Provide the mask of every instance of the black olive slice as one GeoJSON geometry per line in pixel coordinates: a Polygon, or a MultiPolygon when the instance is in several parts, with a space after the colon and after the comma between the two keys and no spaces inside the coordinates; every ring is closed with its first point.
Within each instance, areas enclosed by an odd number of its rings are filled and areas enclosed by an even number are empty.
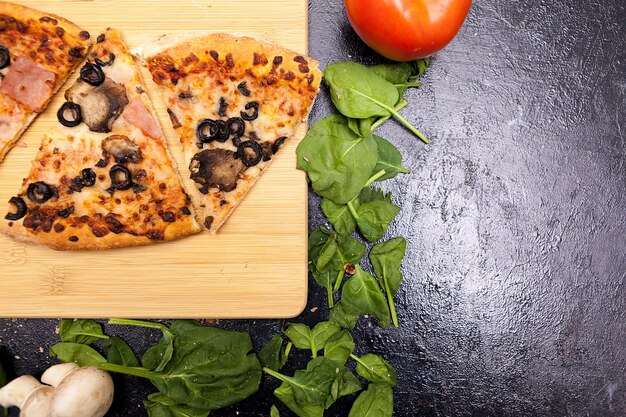
{"type": "Polygon", "coordinates": [[[271,149],[273,154],[276,154],[287,138],[288,137],[282,136],[284,137],[279,137],[272,145],[271,149]]]}
{"type": "Polygon", "coordinates": [[[98,58],[97,58],[94,60],[97,65],[101,67],[108,66],[112,65],[114,63],[115,59],[115,55],[112,53],[110,53],[108,62],[104,62],[104,61],[98,58]]]}
{"type": "Polygon", "coordinates": [[[230,130],[228,125],[225,121],[221,120],[216,121],[216,122],[218,130],[216,136],[215,135],[215,140],[221,143],[225,142],[229,139],[230,135],[230,130]]]}
{"type": "Polygon", "coordinates": [[[32,201],[39,204],[43,204],[49,200],[55,194],[51,186],[42,181],[38,181],[30,184],[27,189],[27,197],[32,201]]]}
{"type": "Polygon", "coordinates": [[[79,125],[82,121],[82,115],[81,108],[78,104],[67,101],[59,109],[57,113],[57,117],[59,121],[63,126],[70,127],[75,127],[79,125]],[[66,113],[70,112],[72,119],[66,119],[66,113]]]}
{"type": "Polygon", "coordinates": [[[13,213],[10,212],[5,215],[5,219],[12,221],[16,221],[24,217],[27,213],[27,206],[23,198],[19,197],[11,197],[8,204],[14,205],[17,210],[13,213]]]}
{"type": "Polygon", "coordinates": [[[109,173],[111,180],[112,184],[112,188],[119,190],[127,190],[131,188],[133,184],[132,179],[132,175],[129,169],[121,165],[117,164],[112,166],[109,173]]]}
{"type": "Polygon", "coordinates": [[[241,118],[247,121],[252,121],[257,119],[258,118],[259,110],[259,104],[256,100],[251,102],[247,103],[245,107],[246,112],[242,111],[240,112],[241,114],[241,118]],[[251,109],[253,109],[252,113],[247,112],[251,109]]]}
{"type": "Polygon", "coordinates": [[[254,141],[248,140],[240,144],[237,150],[237,155],[245,166],[250,167],[257,165],[261,160],[263,155],[262,149],[260,145],[254,141]],[[255,153],[252,157],[247,150],[251,150],[255,153]]]}
{"type": "Polygon", "coordinates": [[[80,68],[80,79],[90,85],[96,87],[104,82],[104,71],[98,65],[87,62],[84,67],[80,68]]]}
{"type": "Polygon", "coordinates": [[[244,135],[245,129],[245,124],[242,118],[236,117],[232,117],[234,118],[229,118],[226,122],[228,126],[230,135],[233,136],[234,139],[239,138],[244,135]]]}
{"type": "Polygon", "coordinates": [[[3,69],[9,66],[11,62],[10,53],[7,47],[0,45],[0,69],[3,69]]]}
{"type": "Polygon", "coordinates": [[[83,186],[88,187],[95,185],[97,176],[96,177],[96,173],[90,168],[86,168],[81,171],[82,182],[83,186]]]}
{"type": "Polygon", "coordinates": [[[203,143],[209,143],[216,139],[219,129],[215,120],[209,119],[203,119],[198,125],[196,130],[196,134],[199,140],[203,143]]]}
{"type": "Polygon", "coordinates": [[[251,91],[247,88],[247,84],[246,81],[244,81],[239,84],[238,84],[237,88],[238,90],[243,96],[248,97],[251,95],[251,91]]]}

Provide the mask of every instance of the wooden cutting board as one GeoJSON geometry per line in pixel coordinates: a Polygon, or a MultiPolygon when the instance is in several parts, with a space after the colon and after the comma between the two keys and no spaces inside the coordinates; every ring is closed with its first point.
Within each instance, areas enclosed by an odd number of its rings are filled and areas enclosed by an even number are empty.
{"type": "MultiPolygon", "coordinates": [[[[217,236],[204,233],[174,242],[144,247],[95,252],[71,253],[16,243],[0,235],[0,317],[78,317],[207,318],[286,318],[298,315],[306,305],[307,289],[307,193],[304,173],[296,170],[295,140],[285,147],[217,236]]],[[[32,0],[18,3],[62,16],[88,30],[94,37],[106,27],[121,29],[131,49],[162,33],[186,33],[192,31],[223,31],[252,35],[270,40],[302,53],[307,50],[307,0],[188,0],[184,1],[144,0],[32,0]]],[[[6,213],[9,198],[15,194],[27,174],[43,135],[56,121],[55,113],[64,100],[59,93],[45,112],[38,118],[0,166],[0,213],[6,213]]],[[[166,135],[170,151],[178,165],[184,165],[181,148],[147,71],[142,67],[142,72],[166,135]]],[[[75,75],[61,92],[70,85],[75,75]]]]}

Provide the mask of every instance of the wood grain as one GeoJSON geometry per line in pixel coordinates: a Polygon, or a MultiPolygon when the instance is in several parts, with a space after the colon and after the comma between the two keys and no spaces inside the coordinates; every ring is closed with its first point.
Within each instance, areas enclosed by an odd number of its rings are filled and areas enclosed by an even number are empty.
{"type": "MultiPolygon", "coordinates": [[[[214,318],[286,318],[298,315],[306,305],[307,277],[307,194],[304,174],[294,168],[296,140],[287,145],[217,236],[204,233],[172,243],[100,252],[68,253],[16,243],[0,235],[0,317],[73,317],[214,318]]],[[[122,30],[131,49],[162,33],[184,33],[200,31],[225,31],[252,35],[277,42],[304,54],[307,48],[307,0],[208,0],[202,1],[126,0],[18,1],[18,3],[62,16],[88,30],[94,37],[107,26],[122,30]]],[[[56,122],[55,112],[63,101],[61,93],[35,122],[0,166],[0,213],[6,213],[8,199],[18,190],[41,141],[42,134],[56,122]]],[[[145,81],[165,132],[170,150],[176,162],[184,165],[180,145],[147,71],[142,68],[145,81]]]]}

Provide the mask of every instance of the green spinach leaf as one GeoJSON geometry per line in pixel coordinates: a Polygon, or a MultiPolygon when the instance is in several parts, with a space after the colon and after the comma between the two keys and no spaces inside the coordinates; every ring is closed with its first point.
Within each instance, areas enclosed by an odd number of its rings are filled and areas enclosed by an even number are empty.
{"type": "Polygon", "coordinates": [[[401,154],[395,146],[385,139],[379,136],[375,135],[373,137],[377,144],[378,156],[378,161],[372,173],[376,173],[384,170],[385,174],[376,180],[379,181],[390,179],[401,173],[406,174],[410,173],[410,171],[402,166],[402,161],[403,159],[401,154]]]}
{"type": "Polygon", "coordinates": [[[354,355],[349,356],[357,362],[356,371],[360,376],[373,383],[377,383],[378,382],[387,384],[392,387],[397,387],[397,377],[395,369],[383,358],[374,354],[366,354],[359,358],[354,355]]]}
{"type": "Polygon", "coordinates": [[[280,417],[280,415],[279,411],[276,407],[275,405],[272,405],[270,412],[270,417],[280,417]]]}
{"type": "MultiPolygon", "coordinates": [[[[351,211],[361,232],[365,238],[371,242],[375,242],[381,239],[386,231],[389,225],[395,218],[400,211],[399,207],[392,203],[390,194],[385,195],[379,190],[373,190],[374,192],[369,188],[365,188],[359,197],[359,206],[355,210],[351,207],[351,211]]],[[[351,203],[348,203],[349,209],[351,203]]]]}
{"type": "Polygon", "coordinates": [[[299,349],[311,350],[313,358],[317,357],[317,352],[324,347],[325,344],[330,338],[341,330],[339,326],[334,323],[326,321],[327,322],[320,322],[312,329],[301,323],[292,323],[284,332],[289,338],[295,347],[299,349]]]}
{"type": "Polygon", "coordinates": [[[328,199],[323,199],[321,203],[321,207],[324,214],[328,219],[337,233],[344,236],[350,235],[356,229],[356,222],[349,209],[347,204],[338,204],[328,199]]]}
{"type": "Polygon", "coordinates": [[[80,320],[64,319],[60,321],[59,330],[59,336],[63,342],[68,342],[88,345],[100,339],[108,339],[108,336],[104,335],[100,324],[93,320],[80,320]]]}
{"type": "Polygon", "coordinates": [[[396,328],[399,326],[397,315],[394,302],[394,297],[401,285],[403,278],[400,270],[401,264],[406,252],[406,240],[403,238],[395,238],[374,246],[370,252],[369,257],[375,272],[387,297],[391,313],[392,320],[396,328]]]}
{"type": "Polygon", "coordinates": [[[158,343],[147,350],[142,357],[142,366],[150,371],[161,372],[172,358],[174,346],[173,347],[174,335],[171,330],[164,325],[159,323],[138,320],[120,319],[115,318],[108,321],[110,325],[125,325],[137,327],[156,329],[162,331],[162,336],[158,343]]]}
{"type": "Polygon", "coordinates": [[[344,366],[347,360],[355,349],[355,344],[353,338],[349,332],[343,330],[338,332],[328,339],[324,346],[324,357],[325,357],[334,361],[340,366],[344,366]]]}
{"type": "Polygon", "coordinates": [[[124,340],[117,336],[113,336],[104,342],[104,347],[107,352],[107,362],[130,367],[139,367],[140,365],[139,361],[131,348],[124,340]]]}
{"type": "Polygon", "coordinates": [[[61,342],[54,345],[50,348],[49,355],[66,363],[73,362],[82,367],[92,365],[96,366],[107,361],[100,353],[99,353],[91,347],[84,344],[68,342],[61,342]]]}
{"type": "Polygon", "coordinates": [[[333,307],[333,291],[338,290],[345,273],[345,267],[360,262],[365,253],[365,246],[350,236],[341,236],[336,233],[329,230],[322,226],[313,230],[309,238],[309,269],[312,273],[314,279],[319,285],[327,289],[327,295],[329,307],[333,307]],[[333,289],[333,281],[335,284],[333,289]]]}
{"type": "Polygon", "coordinates": [[[275,396],[289,408],[293,412],[300,417],[323,417],[324,413],[324,405],[317,405],[306,403],[298,403],[295,398],[293,389],[290,383],[284,382],[274,391],[275,396]]]}
{"type": "Polygon", "coordinates": [[[211,411],[199,409],[176,403],[164,394],[158,392],[149,395],[145,401],[143,402],[149,417],[207,417],[211,411]]]}
{"type": "Polygon", "coordinates": [[[350,395],[361,390],[362,388],[358,378],[349,370],[344,365],[340,370],[338,375],[332,385],[330,394],[325,404],[325,408],[327,409],[338,399],[344,396],[350,395]]]}
{"type": "Polygon", "coordinates": [[[369,385],[367,390],[359,395],[350,410],[349,417],[392,417],[393,413],[393,394],[392,389],[388,384],[375,383],[369,385]]]}
{"type": "Polygon", "coordinates": [[[263,368],[266,373],[290,385],[292,389],[294,400],[299,404],[324,405],[330,393],[332,385],[337,377],[337,368],[335,362],[323,357],[317,357],[310,360],[307,366],[306,370],[297,370],[293,377],[283,375],[268,368],[263,368]]]}
{"type": "Polygon", "coordinates": [[[350,62],[341,62],[328,65],[324,73],[325,80],[330,89],[331,98],[336,108],[345,116],[358,119],[367,119],[374,116],[393,116],[425,143],[429,143],[428,139],[405,119],[394,107],[398,102],[400,97],[396,86],[376,74],[365,66],[350,62]]]}
{"type": "Polygon", "coordinates": [[[275,334],[269,342],[259,351],[258,356],[260,362],[263,367],[266,367],[275,371],[279,371],[286,364],[292,345],[291,341],[283,350],[283,339],[279,334],[275,334]]]}
{"type": "Polygon", "coordinates": [[[307,172],[311,184],[316,193],[337,203],[346,203],[354,198],[367,183],[378,159],[376,143],[372,136],[360,137],[350,130],[344,117],[337,115],[333,115],[320,120],[310,129],[305,138],[297,147],[297,168],[307,172]]]}
{"type": "MultiPolygon", "coordinates": [[[[348,234],[354,232],[354,225],[358,225],[360,231],[369,241],[374,242],[382,238],[389,225],[395,218],[401,209],[391,202],[391,193],[384,194],[382,190],[375,188],[365,187],[361,192],[357,198],[344,205],[339,205],[327,200],[322,200],[322,209],[338,232],[348,234]]],[[[334,259],[330,255],[327,259],[334,259]]]]}
{"type": "Polygon", "coordinates": [[[354,314],[347,312],[342,303],[338,302],[330,311],[329,320],[342,328],[347,329],[352,329],[355,327],[359,317],[359,314],[354,314]]]}
{"type": "MultiPolygon", "coordinates": [[[[261,367],[257,357],[252,351],[252,342],[248,334],[192,324],[188,321],[175,323],[170,329],[155,323],[116,319],[113,324],[127,324],[142,327],[151,327],[163,330],[164,336],[169,334],[173,339],[173,355],[161,371],[150,370],[145,367],[128,367],[107,363],[100,364],[100,368],[109,371],[132,375],[149,379],[161,393],[172,399],[175,403],[205,410],[219,409],[236,403],[255,393],[258,389],[261,377],[261,367]]],[[[151,359],[153,364],[159,361],[151,359]]]]}
{"type": "Polygon", "coordinates": [[[331,98],[336,108],[345,116],[358,119],[364,119],[374,116],[386,116],[390,114],[389,108],[395,105],[399,99],[398,90],[391,84],[363,65],[351,62],[340,62],[329,64],[324,72],[324,77],[330,89],[331,98]]]}
{"type": "Polygon", "coordinates": [[[369,315],[376,318],[381,327],[386,328],[390,327],[390,313],[384,296],[375,278],[369,273],[363,270],[357,265],[355,274],[344,284],[341,297],[341,303],[346,313],[353,315],[369,315]]]}

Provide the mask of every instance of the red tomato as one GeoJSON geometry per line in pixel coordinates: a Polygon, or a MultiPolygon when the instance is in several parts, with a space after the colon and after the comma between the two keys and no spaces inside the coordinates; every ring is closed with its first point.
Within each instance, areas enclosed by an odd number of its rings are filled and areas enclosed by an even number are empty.
{"type": "Polygon", "coordinates": [[[354,29],[364,42],[383,56],[396,61],[408,61],[430,56],[444,47],[454,38],[465,20],[471,4],[471,0],[345,0],[345,5],[348,17],[354,29]]]}

